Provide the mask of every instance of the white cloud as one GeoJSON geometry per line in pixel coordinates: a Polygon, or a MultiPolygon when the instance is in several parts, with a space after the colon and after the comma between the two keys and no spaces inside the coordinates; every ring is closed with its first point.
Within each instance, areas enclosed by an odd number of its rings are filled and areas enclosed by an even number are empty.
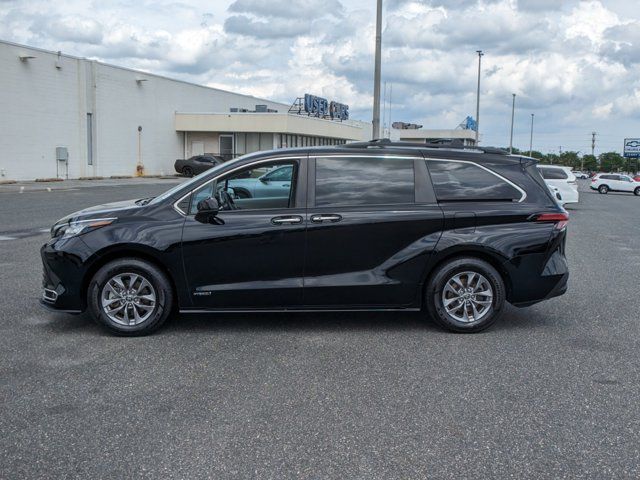
{"type": "MultiPolygon", "coordinates": [[[[475,113],[476,49],[484,49],[481,124],[485,142],[505,145],[507,140],[512,92],[517,94],[516,139],[528,142],[529,113],[536,113],[536,146],[557,149],[558,138],[566,134],[564,149],[585,150],[578,139],[572,148],[569,138],[585,138],[593,130],[618,136],[640,130],[640,13],[622,0],[599,1],[515,0],[387,0],[385,12],[383,40],[383,79],[393,84],[393,120],[411,121],[435,128],[454,128],[466,115],[475,113]]],[[[0,2],[0,38],[89,57],[219,87],[289,102],[307,91],[350,103],[352,117],[370,120],[373,76],[374,10],[370,0],[211,0],[141,0],[137,2],[69,0],[57,3],[40,0],[0,2]]]]}

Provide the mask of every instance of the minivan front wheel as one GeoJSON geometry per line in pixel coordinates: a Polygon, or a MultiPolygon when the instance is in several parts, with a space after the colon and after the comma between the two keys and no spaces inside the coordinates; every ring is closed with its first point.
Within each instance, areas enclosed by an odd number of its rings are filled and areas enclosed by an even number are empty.
{"type": "Polygon", "coordinates": [[[488,262],[472,257],[461,257],[450,260],[438,267],[430,279],[427,286],[425,303],[430,316],[442,327],[455,332],[477,332],[488,328],[499,318],[502,313],[505,301],[505,285],[500,275],[488,262]]]}
{"type": "Polygon", "coordinates": [[[173,296],[170,284],[164,273],[151,263],[136,258],[126,258],[107,263],[93,276],[88,291],[88,305],[93,318],[115,334],[130,336],[143,335],[153,332],[161,326],[170,314],[173,301],[173,296]]]}

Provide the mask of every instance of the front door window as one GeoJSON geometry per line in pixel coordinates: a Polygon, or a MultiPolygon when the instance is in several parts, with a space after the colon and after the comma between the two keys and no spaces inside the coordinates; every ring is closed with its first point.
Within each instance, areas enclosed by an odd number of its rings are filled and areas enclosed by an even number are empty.
{"type": "Polygon", "coordinates": [[[215,197],[222,211],[273,209],[284,209],[293,207],[293,201],[295,193],[296,179],[295,173],[297,165],[295,161],[288,160],[280,162],[266,163],[249,166],[243,169],[233,172],[207,183],[193,193],[189,213],[193,214],[197,213],[197,206],[200,201],[210,197],[215,197]]]}

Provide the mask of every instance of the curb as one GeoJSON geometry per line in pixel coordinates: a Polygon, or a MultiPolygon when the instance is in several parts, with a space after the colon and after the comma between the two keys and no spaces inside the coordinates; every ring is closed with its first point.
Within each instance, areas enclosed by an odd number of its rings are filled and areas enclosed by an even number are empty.
{"type": "Polygon", "coordinates": [[[78,180],[102,180],[105,178],[101,176],[88,176],[86,177],[78,177],[78,180]]]}
{"type": "Polygon", "coordinates": [[[37,178],[36,177],[35,182],[43,183],[41,182],[60,182],[64,181],[64,179],[58,178],[37,178]]]}

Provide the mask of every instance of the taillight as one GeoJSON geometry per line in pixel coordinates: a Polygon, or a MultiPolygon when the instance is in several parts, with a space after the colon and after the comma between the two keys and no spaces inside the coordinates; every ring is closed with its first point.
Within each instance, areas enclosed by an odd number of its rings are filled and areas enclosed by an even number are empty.
{"type": "Polygon", "coordinates": [[[532,216],[531,220],[542,223],[555,223],[554,229],[558,230],[562,230],[567,226],[569,219],[569,214],[565,212],[563,213],[545,213],[539,214],[532,216]]]}

